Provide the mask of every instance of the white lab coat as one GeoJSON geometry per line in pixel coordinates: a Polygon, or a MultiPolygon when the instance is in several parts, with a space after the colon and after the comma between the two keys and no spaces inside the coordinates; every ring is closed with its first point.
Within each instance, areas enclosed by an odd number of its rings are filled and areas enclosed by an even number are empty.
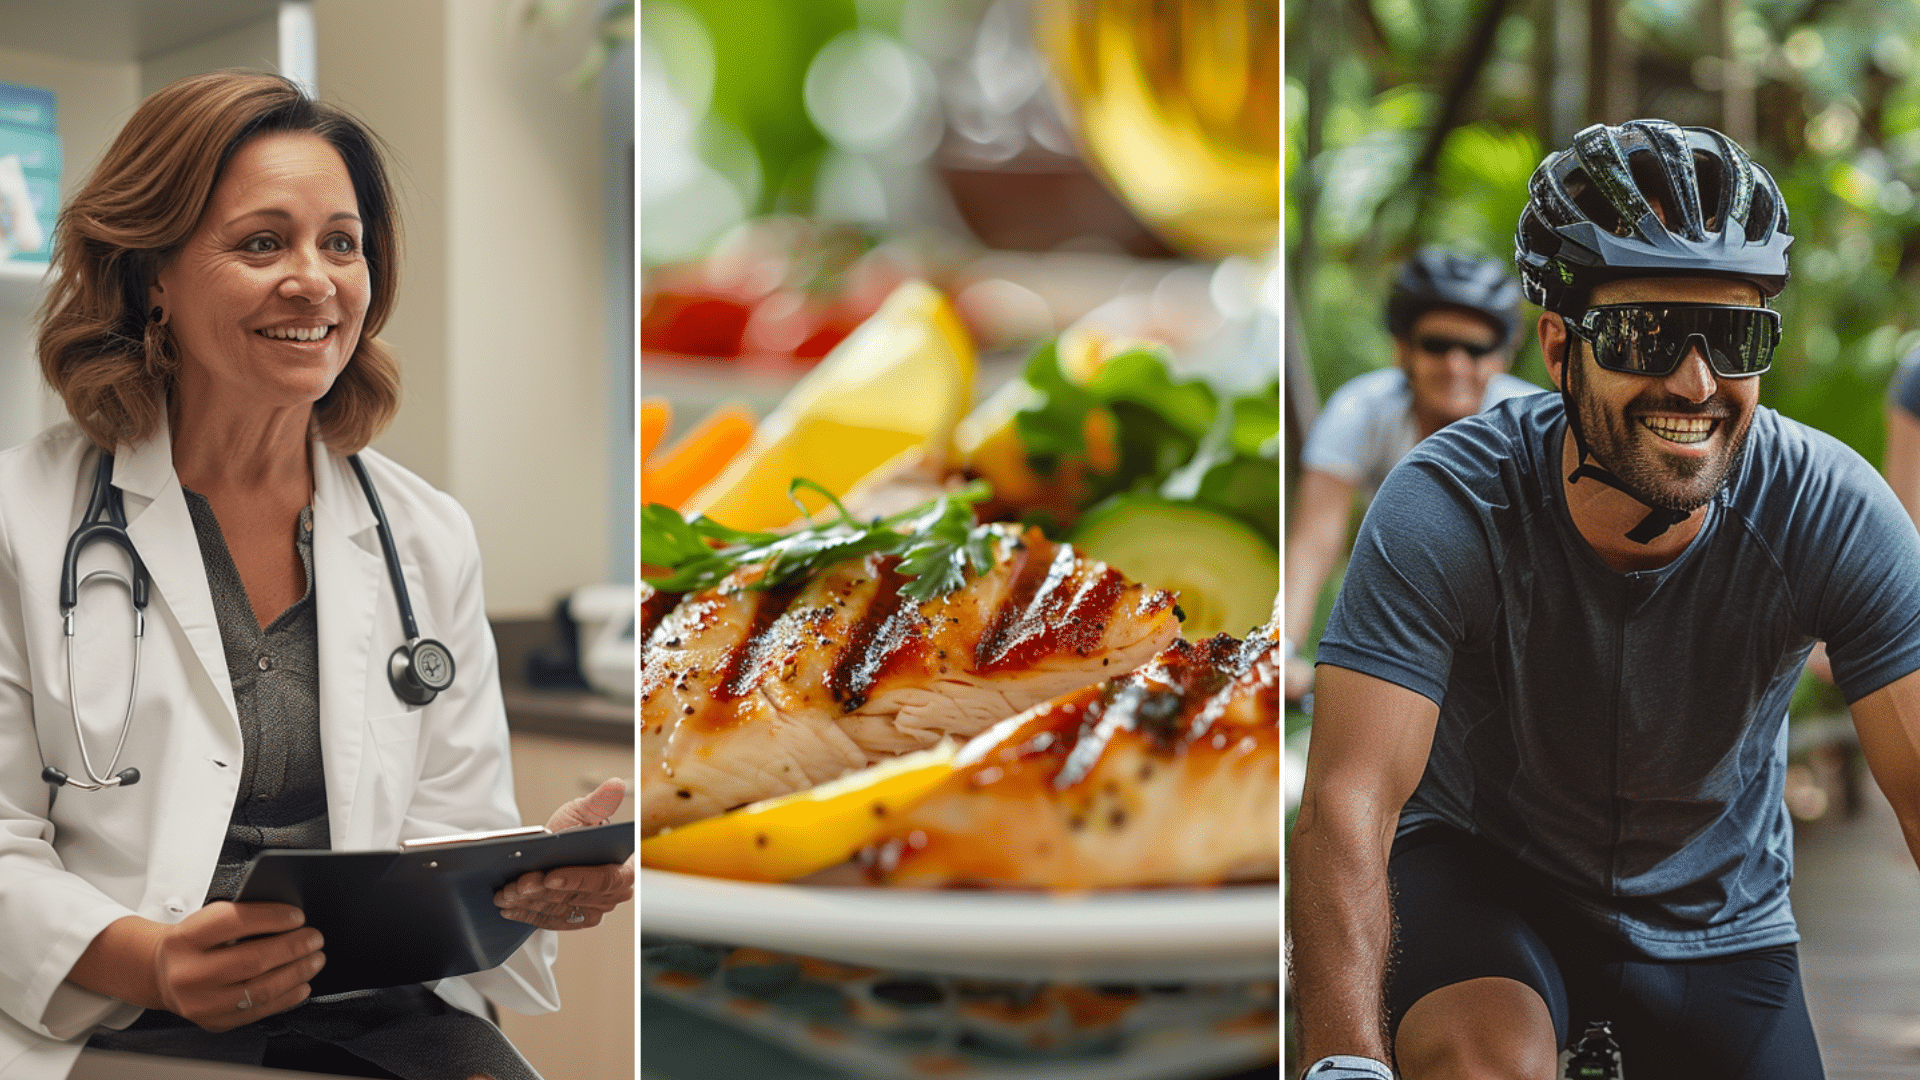
{"type": "MultiPolygon", "coordinates": [[[[84,779],[69,702],[57,584],[65,545],[85,508],[97,456],[71,423],[0,455],[0,1080],[64,1078],[93,1026],[124,1027],[141,1010],[64,981],[76,959],[103,927],[128,914],[174,923],[199,907],[211,881],[241,778],[242,739],[208,582],[165,432],[117,453],[112,480],[123,492],[129,532],[152,578],[137,702],[120,767],[139,768],[138,784],[99,791],[64,788],[53,800],[39,775],[43,761],[84,779]]],[[[456,659],[456,684],[426,707],[405,706],[389,688],[386,659],[402,638],[397,608],[371,510],[346,461],[314,443],[313,552],[318,630],[321,741],[332,847],[337,850],[392,848],[402,839],[518,825],[495,648],[484,612],[477,541],[469,519],[452,499],[376,452],[362,454],[391,523],[421,634],[444,641],[456,659]]],[[[104,770],[120,731],[131,660],[130,610],[125,590],[98,580],[82,593],[77,691],[95,768],[104,770]]],[[[439,983],[441,997],[477,1012],[483,996],[519,1012],[546,1012],[559,1007],[551,971],[556,935],[541,930],[501,968],[439,983]]],[[[125,568],[124,556],[97,542],[81,565],[125,568]]]]}

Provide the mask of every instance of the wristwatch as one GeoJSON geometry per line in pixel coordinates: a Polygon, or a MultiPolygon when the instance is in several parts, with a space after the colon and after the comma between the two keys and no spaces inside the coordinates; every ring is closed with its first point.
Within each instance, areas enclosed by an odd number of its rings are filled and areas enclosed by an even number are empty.
{"type": "Polygon", "coordinates": [[[1332,1055],[1318,1060],[1308,1067],[1303,1075],[1303,1080],[1395,1080],[1392,1070],[1385,1064],[1375,1059],[1356,1055],[1332,1055]]]}

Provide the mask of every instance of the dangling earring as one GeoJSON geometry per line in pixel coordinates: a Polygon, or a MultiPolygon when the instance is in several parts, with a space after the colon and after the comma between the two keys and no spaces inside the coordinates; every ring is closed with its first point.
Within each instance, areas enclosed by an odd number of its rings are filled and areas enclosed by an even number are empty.
{"type": "Polygon", "coordinates": [[[151,310],[149,314],[149,322],[159,324],[163,322],[164,310],[160,305],[155,305],[151,310]]]}

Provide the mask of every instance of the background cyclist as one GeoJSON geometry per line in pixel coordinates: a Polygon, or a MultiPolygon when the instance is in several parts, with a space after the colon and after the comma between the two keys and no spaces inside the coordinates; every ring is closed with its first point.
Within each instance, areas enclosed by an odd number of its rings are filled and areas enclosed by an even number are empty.
{"type": "MultiPolygon", "coordinates": [[[[1323,584],[1346,547],[1355,492],[1372,496],[1393,466],[1420,441],[1446,425],[1515,396],[1539,392],[1541,388],[1507,373],[1519,320],[1520,286],[1506,267],[1491,259],[1429,247],[1421,250],[1396,273],[1385,313],[1393,344],[1394,366],[1353,378],[1336,390],[1315,422],[1302,449],[1300,478],[1293,494],[1294,520],[1286,538],[1285,627],[1288,643],[1301,643],[1308,634],[1323,584]]],[[[1311,686],[1312,667],[1290,656],[1286,691],[1289,700],[1299,700],[1311,686]]]]}

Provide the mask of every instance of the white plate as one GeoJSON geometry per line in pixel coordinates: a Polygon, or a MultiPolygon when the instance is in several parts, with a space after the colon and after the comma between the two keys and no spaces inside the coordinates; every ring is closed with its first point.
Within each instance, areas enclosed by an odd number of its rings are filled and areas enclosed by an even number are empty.
{"type": "Polygon", "coordinates": [[[704,941],[757,947],[891,969],[1004,978],[1039,978],[1090,981],[1218,981],[1276,978],[1279,970],[1280,910],[1278,886],[1269,884],[1194,890],[1171,889],[1067,895],[754,884],[642,868],[638,882],[644,931],[704,941]]]}

